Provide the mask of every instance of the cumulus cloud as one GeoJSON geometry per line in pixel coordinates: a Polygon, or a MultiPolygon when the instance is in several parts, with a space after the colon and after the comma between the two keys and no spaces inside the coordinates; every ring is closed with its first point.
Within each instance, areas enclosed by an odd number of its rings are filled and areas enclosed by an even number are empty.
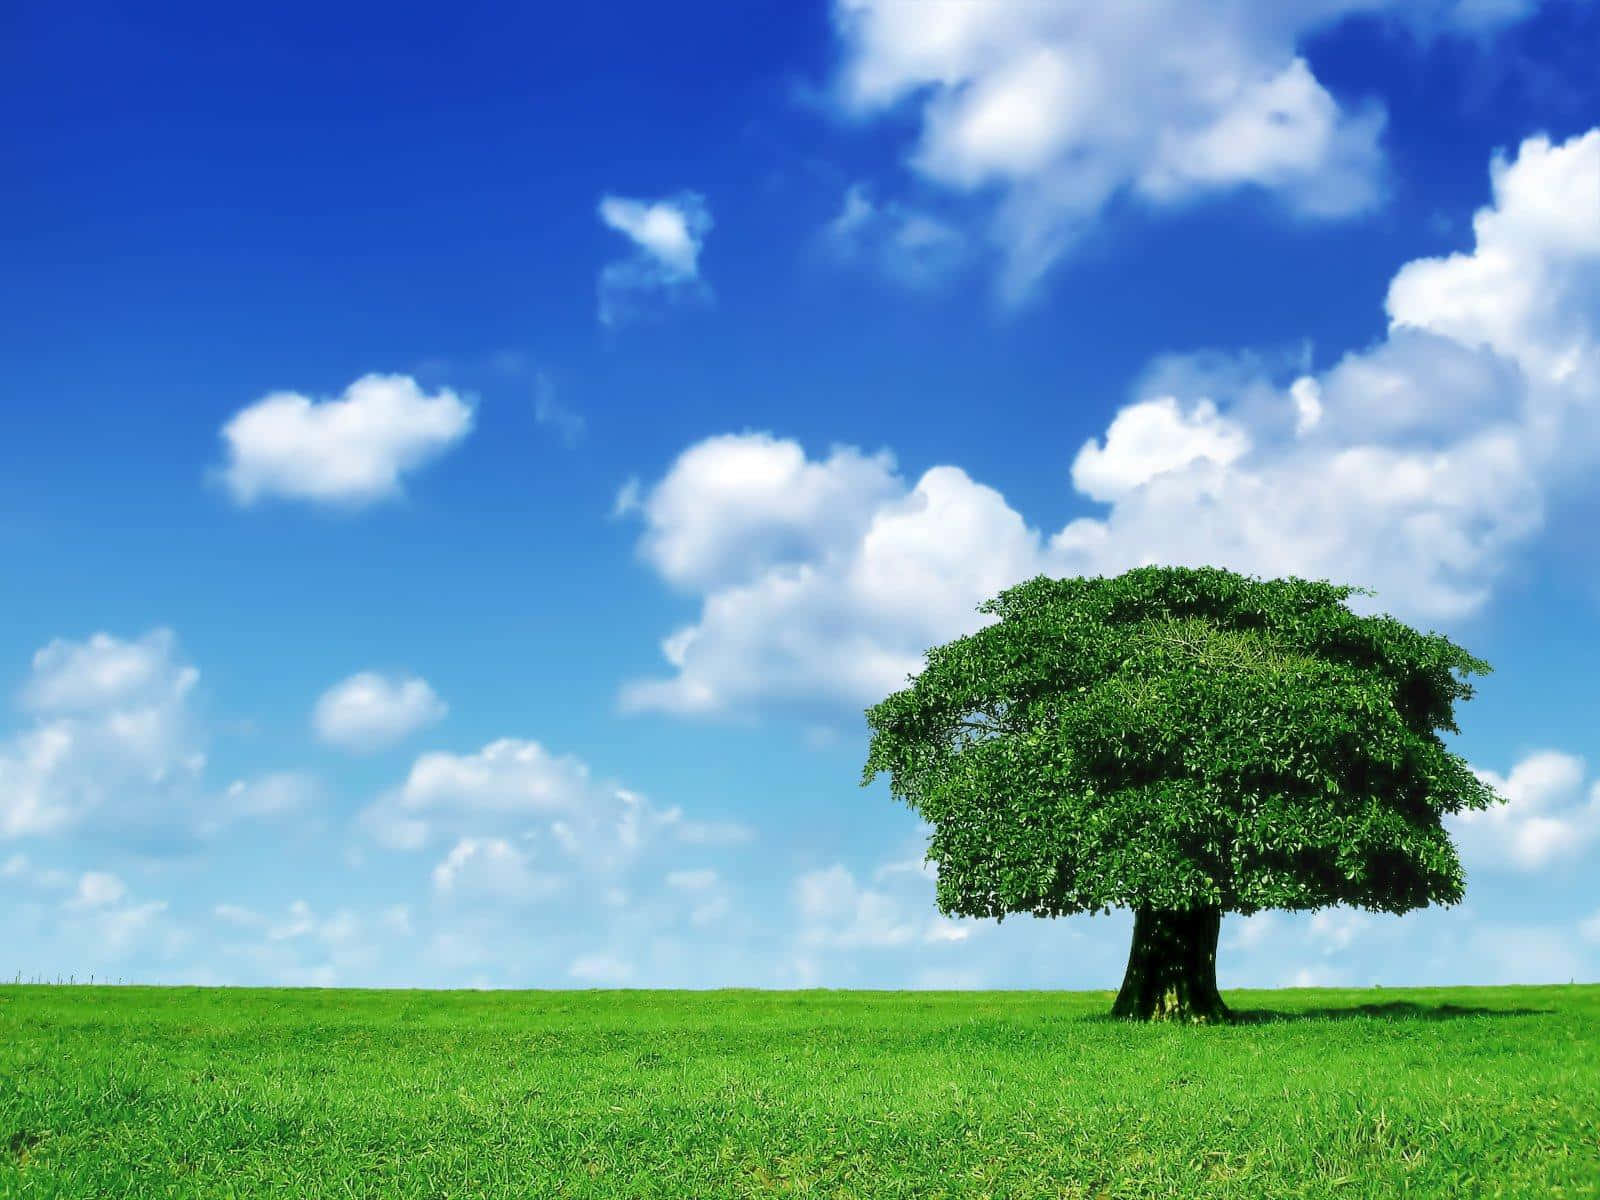
{"type": "Polygon", "coordinates": [[[172,630],[157,629],[131,640],[100,632],[80,641],[56,638],[33,656],[31,673],[17,694],[18,705],[33,724],[0,740],[0,837],[50,836],[75,832],[143,846],[213,836],[243,821],[274,820],[313,809],[322,794],[316,779],[302,772],[274,772],[235,781],[218,794],[204,786],[206,725],[195,703],[200,671],[184,660],[172,630]]]}
{"type": "Polygon", "coordinates": [[[173,803],[185,784],[197,777],[205,762],[188,702],[200,673],[179,658],[173,632],[158,628],[131,642],[100,632],[81,642],[57,638],[33,655],[31,674],[20,691],[19,706],[33,717],[33,726],[0,741],[0,836],[15,837],[58,833],[78,825],[92,812],[107,822],[173,803]]]}
{"type": "Polygon", "coordinates": [[[599,219],[609,228],[625,236],[634,246],[631,255],[604,266],[599,279],[599,320],[610,327],[643,313],[650,302],[671,303],[709,299],[710,291],[701,276],[699,258],[705,239],[714,224],[703,195],[685,191],[650,202],[606,194],[598,204],[599,219]]]}
{"type": "Polygon", "coordinates": [[[1600,304],[1600,208],[1592,196],[1600,168],[1600,129],[1558,145],[1533,137],[1493,168],[1494,202],[1476,216],[1474,252],[1404,265],[1389,292],[1389,335],[1319,374],[1276,380],[1257,357],[1171,356],[1155,363],[1101,437],[1084,440],[1069,464],[1074,487],[1110,511],[1073,520],[1050,536],[1030,528],[1002,495],[953,466],[934,466],[908,487],[886,449],[872,456],[840,445],[813,462],[797,443],[762,432],[711,437],[686,449],[654,486],[633,486],[623,507],[644,525],[637,552],[669,585],[703,597],[699,617],[662,640],[669,676],[624,682],[620,709],[744,720],[774,708],[834,714],[871,705],[921,670],[923,650],[981,627],[977,603],[1034,575],[1113,575],[1142,564],[1215,565],[1268,578],[1294,575],[1372,588],[1378,595],[1351,598],[1351,609],[1432,625],[1477,614],[1542,521],[1548,499],[1585,482],[1600,457],[1600,304]]]}
{"type": "MultiPolygon", "coordinates": [[[[852,872],[839,863],[830,867],[806,872],[797,877],[793,886],[793,904],[797,920],[797,944],[809,950],[830,949],[838,950],[879,949],[924,944],[954,943],[966,940],[979,923],[928,915],[932,894],[932,886],[890,890],[859,885],[852,872]]],[[[879,872],[880,881],[894,872],[879,872]]],[[[924,872],[914,873],[920,879],[924,872]]]]}
{"type": "Polygon", "coordinates": [[[1572,863],[1584,857],[1600,838],[1600,780],[1590,785],[1586,797],[1582,791],[1585,764],[1581,758],[1554,751],[1538,751],[1523,758],[1506,777],[1487,770],[1474,769],[1474,773],[1508,801],[1488,810],[1448,814],[1443,821],[1458,847],[1466,870],[1481,869],[1529,874],[1572,863]]]}
{"type": "Polygon", "coordinates": [[[1308,36],[1350,14],[1386,11],[1425,35],[1456,31],[1484,34],[1522,17],[1534,0],[1250,0],[1221,9],[1169,0],[1133,5],[1092,4],[1081,0],[1000,0],[955,4],[909,4],[894,0],[834,0],[833,21],[843,54],[834,89],[841,109],[863,119],[912,107],[921,129],[906,163],[922,180],[960,194],[997,194],[989,236],[1002,254],[1001,294],[1019,301],[1122,192],[1159,208],[1246,186],[1262,190],[1301,218],[1333,219],[1369,211],[1384,199],[1383,107],[1373,99],[1338,100],[1316,78],[1298,48],[1308,36]]]}
{"type": "Polygon", "coordinates": [[[827,251],[842,263],[865,263],[889,280],[914,291],[938,285],[960,269],[971,255],[968,237],[952,223],[895,201],[875,202],[868,185],[857,182],[847,189],[840,212],[824,227],[823,240],[827,251]]]}
{"type": "Polygon", "coordinates": [[[393,745],[418,730],[445,718],[449,708],[421,677],[392,677],[369,671],[351,676],[328,689],[315,703],[312,720],[317,736],[327,744],[356,753],[367,753],[393,745]]]}
{"type": "Polygon", "coordinates": [[[441,455],[465,438],[473,426],[473,409],[447,388],[428,396],[410,376],[367,374],[348,386],[340,399],[315,400],[295,392],[275,392],[235,414],[221,429],[227,460],[215,473],[236,503],[248,507],[270,496],[354,508],[401,496],[401,478],[441,455]]]}
{"type": "Polygon", "coordinates": [[[480,898],[491,900],[533,901],[557,894],[563,889],[560,878],[539,875],[533,868],[528,856],[503,838],[462,837],[432,872],[434,887],[439,894],[461,898],[480,898]]]}
{"type": "Polygon", "coordinates": [[[190,667],[174,667],[175,636],[170,629],[157,629],[134,641],[123,641],[104,633],[96,633],[80,644],[57,638],[36,652],[32,660],[32,674],[20,694],[24,708],[41,713],[64,713],[90,711],[148,699],[151,695],[169,692],[181,695],[194,685],[199,674],[190,667]]]}
{"type": "Polygon", "coordinates": [[[451,846],[431,871],[436,894],[461,902],[490,901],[528,907],[560,895],[566,901],[617,909],[635,882],[663,878],[666,886],[658,900],[670,911],[702,925],[728,912],[731,896],[714,868],[682,868],[672,858],[680,847],[730,845],[749,840],[753,832],[736,823],[692,821],[676,806],[662,808],[615,782],[594,780],[587,765],[574,757],[553,755],[536,742],[500,738],[472,754],[433,752],[418,757],[402,785],[386,793],[360,814],[359,825],[382,846],[399,851],[422,851],[443,842],[451,846]]]}

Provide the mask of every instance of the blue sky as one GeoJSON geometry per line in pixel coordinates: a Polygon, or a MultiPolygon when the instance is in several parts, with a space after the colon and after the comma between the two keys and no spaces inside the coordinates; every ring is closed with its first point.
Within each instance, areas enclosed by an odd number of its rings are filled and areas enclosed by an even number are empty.
{"type": "Polygon", "coordinates": [[[926,648],[978,628],[977,603],[1032,574],[1114,574],[1145,563],[1217,566],[1375,588],[1350,605],[1443,633],[1493,664],[1448,741],[1512,803],[1450,820],[1469,878],[1465,904],[1394,917],[1343,909],[1225,920],[1218,978],[1225,987],[1563,982],[1600,976],[1600,763],[1589,683],[1600,670],[1600,89],[1592,70],[1600,13],[1585,0],[1244,0],[1232,6],[955,3],[537,6],[460,3],[429,13],[289,3],[246,19],[203,5],[112,5],[24,5],[0,51],[4,138],[0,519],[0,891],[9,973],[203,985],[1117,987],[1132,915],[980,923],[937,916],[923,827],[880,781],[861,789],[866,707],[903,684],[926,648]]]}

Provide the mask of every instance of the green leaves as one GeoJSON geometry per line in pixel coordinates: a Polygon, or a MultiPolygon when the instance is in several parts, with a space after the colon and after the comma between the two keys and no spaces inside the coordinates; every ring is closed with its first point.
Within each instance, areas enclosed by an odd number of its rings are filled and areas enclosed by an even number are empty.
{"type": "Polygon", "coordinates": [[[1439,814],[1501,802],[1439,739],[1435,730],[1453,729],[1452,702],[1472,694],[1452,673],[1490,668],[1437,635],[1421,635],[1389,617],[1357,618],[1342,602],[1360,589],[1290,578],[1264,582],[1214,568],[1147,568],[1108,578],[1031,579],[978,606],[1001,620],[928,653],[925,671],[865,714],[873,735],[861,783],[888,771],[892,791],[936,827],[929,856],[940,864],[939,905],[947,913],[990,917],[1015,912],[1055,915],[1140,904],[1313,908],[1341,902],[1391,911],[1460,898],[1459,869],[1439,814]]]}

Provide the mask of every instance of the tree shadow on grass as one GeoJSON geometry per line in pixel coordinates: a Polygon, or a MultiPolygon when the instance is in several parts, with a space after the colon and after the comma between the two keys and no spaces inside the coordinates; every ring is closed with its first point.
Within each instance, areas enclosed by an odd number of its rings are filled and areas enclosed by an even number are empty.
{"type": "Polygon", "coordinates": [[[1425,1005],[1407,1001],[1395,1001],[1336,1007],[1322,1007],[1284,1011],[1274,1010],[1232,1010],[1232,1024],[1260,1024],[1290,1021],[1365,1018],[1436,1021],[1472,1017],[1505,1017],[1552,1014],[1555,1010],[1520,1007],[1508,1008],[1491,1008],[1450,1004],[1425,1005]]]}
{"type": "MultiPolygon", "coordinates": [[[[1251,1009],[1231,1009],[1231,1020],[1220,1026],[1268,1024],[1315,1020],[1338,1020],[1360,1018],[1372,1018],[1393,1021],[1435,1021],[1474,1017],[1510,1017],[1553,1014],[1555,1010],[1520,1007],[1494,1008],[1449,1004],[1425,1005],[1407,1001],[1394,1001],[1335,1007],[1321,1007],[1291,1010],[1251,1009]]],[[[1102,1012],[1079,1018],[1092,1023],[1139,1024],[1102,1012]]]]}

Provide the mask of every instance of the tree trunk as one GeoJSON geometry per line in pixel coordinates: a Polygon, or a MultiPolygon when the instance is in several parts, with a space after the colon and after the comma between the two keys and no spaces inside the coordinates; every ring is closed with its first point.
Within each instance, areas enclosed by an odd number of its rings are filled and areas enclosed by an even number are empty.
{"type": "Polygon", "coordinates": [[[1229,1021],[1231,1014],[1222,1001],[1216,985],[1215,964],[1221,917],[1221,909],[1165,910],[1136,908],[1132,944],[1124,981],[1112,1009],[1113,1016],[1146,1021],[1181,1021],[1197,1023],[1217,1023],[1229,1021]]]}

